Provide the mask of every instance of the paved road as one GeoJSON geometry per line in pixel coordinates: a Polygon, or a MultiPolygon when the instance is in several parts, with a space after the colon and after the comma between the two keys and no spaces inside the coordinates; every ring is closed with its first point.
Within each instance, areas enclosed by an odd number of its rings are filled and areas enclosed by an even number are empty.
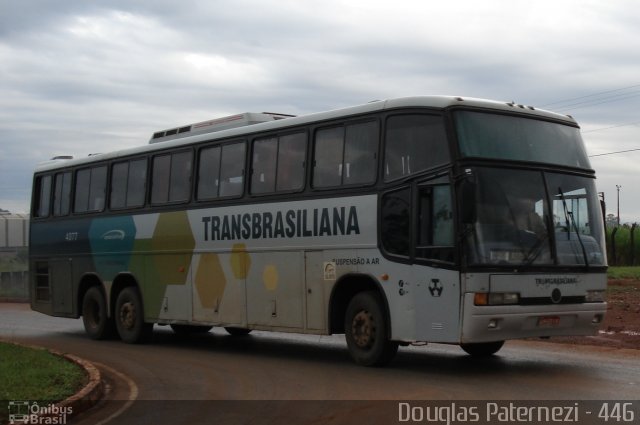
{"type": "Polygon", "coordinates": [[[564,400],[572,407],[577,400],[640,400],[640,351],[576,346],[526,341],[508,342],[495,358],[480,360],[469,358],[458,347],[434,344],[424,347],[403,347],[390,367],[379,369],[358,367],[351,362],[342,336],[321,337],[255,332],[246,337],[232,337],[220,330],[186,339],[176,336],[168,327],[156,327],[152,343],[148,345],[129,345],[116,341],[92,341],[85,336],[80,320],[54,318],[30,311],[26,304],[0,304],[0,338],[48,347],[78,355],[99,365],[109,384],[109,398],[121,401],[110,402],[79,419],[78,423],[140,423],[142,417],[146,423],[243,423],[243,419],[252,418],[254,423],[364,423],[397,423],[400,400],[564,400]],[[332,400],[336,402],[269,402],[269,400],[332,400]],[[188,402],[184,400],[225,400],[216,402],[188,402]],[[371,400],[397,400],[380,404],[371,400]],[[254,400],[250,402],[237,402],[233,400],[254,400]]]}

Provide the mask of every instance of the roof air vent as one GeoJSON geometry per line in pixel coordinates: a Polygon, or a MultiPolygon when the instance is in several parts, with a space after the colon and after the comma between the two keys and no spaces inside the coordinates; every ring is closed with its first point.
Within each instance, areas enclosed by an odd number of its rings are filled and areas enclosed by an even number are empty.
{"type": "Polygon", "coordinates": [[[189,136],[208,133],[260,123],[268,122],[293,117],[293,115],[265,112],[261,113],[247,113],[234,115],[188,125],[156,132],[152,136],[149,143],[153,143],[181,138],[189,136]]]}

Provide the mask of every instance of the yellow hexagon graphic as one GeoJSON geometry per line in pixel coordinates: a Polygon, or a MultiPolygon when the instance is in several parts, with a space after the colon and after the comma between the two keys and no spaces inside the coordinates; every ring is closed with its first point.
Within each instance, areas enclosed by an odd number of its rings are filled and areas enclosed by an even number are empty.
{"type": "Polygon", "coordinates": [[[247,253],[245,244],[234,244],[232,248],[232,253],[230,258],[230,262],[233,273],[236,279],[246,279],[251,265],[250,255],[247,253]]]}
{"type": "Polygon", "coordinates": [[[159,214],[151,239],[137,240],[135,248],[143,252],[151,251],[153,255],[140,255],[136,263],[137,267],[142,266],[145,278],[144,288],[145,292],[145,314],[150,317],[157,317],[160,312],[168,285],[186,285],[189,269],[195,246],[195,240],[193,236],[186,211],[163,213],[159,214]]]}
{"type": "Polygon", "coordinates": [[[270,291],[275,291],[277,287],[279,278],[277,268],[273,265],[269,265],[264,268],[263,273],[263,282],[266,289],[270,291]]]}
{"type": "Polygon", "coordinates": [[[188,219],[186,211],[161,213],[154,231],[151,243],[152,250],[154,251],[154,261],[158,277],[160,281],[166,284],[185,284],[187,275],[188,268],[191,262],[192,254],[195,247],[195,242],[188,219]]]}
{"type": "Polygon", "coordinates": [[[223,296],[226,284],[226,279],[218,255],[211,253],[207,253],[201,255],[197,270],[195,276],[195,284],[200,300],[202,307],[209,309],[213,309],[219,302],[223,296]]]}

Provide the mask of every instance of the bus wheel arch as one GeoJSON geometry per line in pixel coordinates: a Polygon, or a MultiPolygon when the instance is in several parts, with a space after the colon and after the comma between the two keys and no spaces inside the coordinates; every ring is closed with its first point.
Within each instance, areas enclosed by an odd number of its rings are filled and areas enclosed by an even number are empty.
{"type": "Polygon", "coordinates": [[[370,277],[361,275],[354,275],[336,284],[331,298],[330,321],[330,329],[332,333],[344,332],[350,355],[356,363],[365,366],[384,366],[392,360],[398,350],[398,343],[391,340],[390,319],[388,304],[384,293],[375,280],[370,277]]]}
{"type": "Polygon", "coordinates": [[[352,298],[360,292],[369,291],[376,291],[380,296],[384,305],[384,312],[385,310],[387,324],[390,324],[389,305],[380,284],[377,280],[370,276],[362,274],[350,274],[341,277],[336,283],[333,288],[330,296],[329,309],[329,334],[339,334],[345,332],[344,325],[344,320],[348,305],[352,298]]]}

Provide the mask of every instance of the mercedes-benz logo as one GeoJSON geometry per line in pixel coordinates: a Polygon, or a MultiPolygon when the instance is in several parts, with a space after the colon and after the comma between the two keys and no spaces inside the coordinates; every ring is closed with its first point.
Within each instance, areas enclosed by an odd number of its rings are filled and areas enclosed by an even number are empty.
{"type": "Polygon", "coordinates": [[[556,304],[560,303],[562,298],[562,294],[560,290],[557,288],[556,288],[552,291],[551,296],[551,301],[555,304],[556,304]]]}

